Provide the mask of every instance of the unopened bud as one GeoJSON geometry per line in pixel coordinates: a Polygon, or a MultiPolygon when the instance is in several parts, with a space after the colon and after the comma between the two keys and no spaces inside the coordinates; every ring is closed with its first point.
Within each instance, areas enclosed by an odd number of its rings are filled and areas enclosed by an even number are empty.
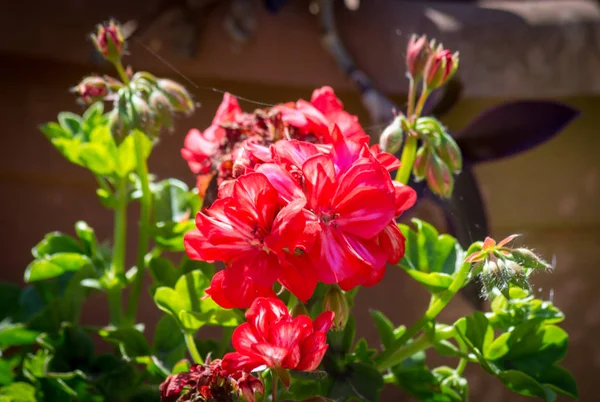
{"type": "Polygon", "coordinates": [[[440,135],[441,142],[437,150],[440,157],[446,164],[454,174],[459,173],[462,168],[462,157],[461,152],[457,144],[454,140],[450,135],[446,133],[442,133],[441,137],[440,135]]]}
{"type": "Polygon", "coordinates": [[[392,123],[385,128],[380,137],[380,148],[382,151],[394,154],[399,150],[402,144],[403,140],[403,135],[402,120],[403,116],[397,116],[392,122],[392,123]]]}
{"type": "Polygon", "coordinates": [[[412,35],[408,43],[406,56],[407,70],[410,75],[415,81],[420,79],[422,76],[429,57],[431,53],[431,51],[425,35],[419,37],[416,35],[412,35]]]}
{"type": "Polygon", "coordinates": [[[429,147],[423,144],[417,151],[414,164],[413,165],[413,174],[414,178],[417,182],[421,181],[425,178],[427,165],[429,157],[429,147]]]}
{"type": "Polygon", "coordinates": [[[110,21],[108,24],[98,25],[97,33],[91,36],[96,49],[108,60],[112,62],[118,61],[123,53],[125,41],[120,28],[114,21],[110,21]]]}
{"type": "Polygon", "coordinates": [[[148,130],[149,128],[153,126],[154,119],[153,114],[148,104],[144,98],[136,94],[131,97],[131,104],[133,108],[133,113],[132,120],[138,124],[140,128],[144,131],[148,130]]]}
{"type": "Polygon", "coordinates": [[[350,309],[344,294],[338,286],[332,285],[326,293],[324,298],[323,311],[331,311],[335,313],[333,325],[333,329],[343,329],[345,326],[349,317],[350,309]]]}
{"type": "Polygon", "coordinates": [[[102,78],[98,76],[90,76],[83,79],[77,86],[71,90],[82,98],[85,102],[90,103],[99,100],[103,99],[108,93],[108,86],[106,81],[102,78]]]}
{"type": "Polygon", "coordinates": [[[440,44],[430,57],[425,68],[424,77],[427,87],[431,90],[438,88],[445,84],[454,74],[458,67],[458,53],[451,54],[449,50],[444,49],[441,44],[440,44]]]}
{"type": "Polygon", "coordinates": [[[525,268],[534,269],[546,269],[551,268],[551,265],[549,264],[530,250],[523,248],[518,248],[510,251],[513,259],[516,263],[525,268]]]}
{"type": "Polygon", "coordinates": [[[502,259],[495,260],[489,260],[484,264],[481,276],[483,282],[489,294],[492,294],[494,288],[498,289],[507,299],[510,299],[510,289],[511,285],[529,291],[530,287],[528,280],[528,274],[520,265],[513,261],[502,259]]]}
{"type": "Polygon", "coordinates": [[[116,138],[123,139],[129,133],[130,129],[127,115],[122,115],[116,107],[110,113],[108,119],[108,126],[113,134],[116,138]]]}
{"type": "Polygon", "coordinates": [[[299,315],[303,315],[308,316],[309,314],[307,309],[305,305],[302,301],[298,300],[290,312],[291,316],[294,318],[298,317],[299,315]]]}
{"type": "Polygon", "coordinates": [[[169,79],[159,79],[157,82],[157,86],[165,93],[169,100],[172,109],[177,112],[188,114],[194,110],[194,104],[188,91],[181,85],[169,79]]]}
{"type": "Polygon", "coordinates": [[[165,94],[160,91],[156,90],[151,93],[148,102],[149,106],[151,110],[155,115],[158,121],[162,124],[167,127],[171,127],[172,123],[171,109],[169,100],[165,94]]]}
{"type": "Polygon", "coordinates": [[[450,198],[452,194],[454,185],[454,179],[450,170],[446,164],[438,157],[436,153],[432,151],[428,156],[425,174],[428,186],[433,193],[445,198],[450,198]]]}
{"type": "Polygon", "coordinates": [[[265,392],[263,383],[257,378],[249,374],[244,372],[241,377],[241,378],[237,380],[238,392],[240,396],[244,398],[245,401],[249,402],[253,402],[258,399],[257,396],[265,392]]]}

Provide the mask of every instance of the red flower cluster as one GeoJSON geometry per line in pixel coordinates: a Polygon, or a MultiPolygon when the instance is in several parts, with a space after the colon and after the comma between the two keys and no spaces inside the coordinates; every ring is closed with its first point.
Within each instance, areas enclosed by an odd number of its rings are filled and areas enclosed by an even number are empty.
{"type": "Polygon", "coordinates": [[[318,367],[328,347],[326,340],[326,333],[332,325],[334,314],[330,312],[324,312],[313,321],[307,315],[302,315],[292,318],[283,302],[275,298],[257,298],[246,314],[247,322],[237,327],[233,334],[232,341],[236,352],[226,354],[223,358],[222,367],[229,372],[249,372],[264,365],[268,367],[279,371],[289,369],[301,371],[313,371],[318,367]]]}
{"type": "MultiPolygon", "coordinates": [[[[370,286],[379,282],[384,275],[386,262],[397,263],[404,254],[404,239],[394,219],[415,203],[416,195],[411,188],[391,180],[389,171],[399,168],[399,162],[394,156],[380,152],[378,146],[368,147],[368,137],[346,113],[332,106],[328,116],[335,116],[347,128],[345,133],[335,124],[331,133],[327,125],[302,134],[319,133],[320,144],[296,140],[281,140],[268,145],[245,141],[240,148],[245,153],[243,171],[235,179],[225,180],[219,188],[219,197],[211,206],[198,214],[196,220],[197,229],[185,235],[185,246],[190,258],[212,262],[218,260],[226,263],[226,269],[215,276],[207,292],[223,308],[248,308],[257,296],[273,296],[272,286],[277,281],[304,302],[311,297],[319,281],[328,284],[339,284],[342,289],[349,290],[359,285],[370,286]]],[[[298,102],[286,118],[294,117],[296,123],[311,114],[299,111],[311,104],[298,102]]],[[[317,123],[315,118],[302,127],[317,123]]],[[[238,159],[233,164],[241,165],[238,159]]]]}
{"type": "Polygon", "coordinates": [[[253,155],[244,149],[256,145],[267,146],[281,139],[297,139],[315,143],[323,143],[335,123],[346,137],[358,140],[366,136],[356,117],[343,110],[343,105],[330,87],[324,87],[314,91],[310,102],[299,100],[295,103],[280,104],[265,110],[257,110],[252,113],[243,113],[236,98],[226,93],[210,127],[203,132],[193,128],[187,135],[181,153],[194,174],[198,175],[198,189],[203,196],[212,177],[217,173],[219,185],[222,181],[244,174],[245,166],[255,162],[252,157],[260,157],[255,150],[253,155]]]}
{"type": "Polygon", "coordinates": [[[245,401],[254,402],[256,393],[264,394],[264,387],[261,381],[246,372],[238,371],[231,372],[223,368],[222,361],[218,359],[204,365],[191,365],[190,371],[168,376],[166,380],[159,387],[162,402],[205,401],[234,401],[234,394],[243,396],[245,401]]]}

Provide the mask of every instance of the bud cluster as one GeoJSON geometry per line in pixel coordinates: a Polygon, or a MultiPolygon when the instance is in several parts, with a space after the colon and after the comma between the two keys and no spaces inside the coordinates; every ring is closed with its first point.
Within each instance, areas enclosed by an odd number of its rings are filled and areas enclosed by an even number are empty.
{"type": "Polygon", "coordinates": [[[506,246],[518,235],[512,235],[497,243],[492,239],[488,237],[483,243],[481,250],[470,255],[466,258],[466,262],[474,263],[473,271],[473,275],[479,275],[484,285],[487,295],[493,294],[493,290],[498,289],[508,300],[510,297],[509,292],[511,285],[530,292],[530,287],[528,279],[532,272],[537,269],[547,269],[551,267],[549,264],[530,250],[525,248],[511,248],[506,246]]]}
{"type": "Polygon", "coordinates": [[[426,87],[431,90],[441,87],[452,77],[458,68],[459,60],[458,52],[452,53],[448,50],[444,48],[443,44],[436,44],[435,40],[428,42],[426,36],[419,36],[413,35],[408,43],[406,60],[408,73],[411,78],[415,81],[422,79],[426,87]]]}
{"type": "Polygon", "coordinates": [[[91,103],[99,101],[113,101],[114,106],[108,117],[109,124],[114,134],[118,137],[125,137],[133,128],[139,128],[151,136],[156,136],[162,127],[171,127],[173,114],[178,113],[188,114],[192,112],[195,106],[191,96],[183,86],[169,79],[158,78],[147,72],[139,72],[135,74],[129,69],[125,72],[121,61],[126,45],[120,26],[114,20],[99,26],[96,33],[92,36],[92,40],[97,50],[109,61],[115,66],[120,76],[121,80],[108,76],[90,76],[83,79],[72,91],[78,95],[85,103],[91,103]]]}

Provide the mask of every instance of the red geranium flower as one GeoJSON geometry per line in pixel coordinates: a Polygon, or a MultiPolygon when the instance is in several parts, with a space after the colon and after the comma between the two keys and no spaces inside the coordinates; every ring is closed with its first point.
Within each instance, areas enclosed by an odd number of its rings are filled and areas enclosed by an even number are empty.
{"type": "Polygon", "coordinates": [[[236,328],[231,339],[236,352],[226,354],[223,359],[223,368],[229,372],[244,371],[248,372],[264,365],[277,370],[284,369],[292,369],[300,371],[313,371],[318,367],[328,347],[326,340],[326,333],[332,325],[334,314],[330,311],[322,313],[313,322],[308,316],[302,315],[292,318],[287,308],[278,298],[257,298],[246,314],[247,321],[236,328]]]}

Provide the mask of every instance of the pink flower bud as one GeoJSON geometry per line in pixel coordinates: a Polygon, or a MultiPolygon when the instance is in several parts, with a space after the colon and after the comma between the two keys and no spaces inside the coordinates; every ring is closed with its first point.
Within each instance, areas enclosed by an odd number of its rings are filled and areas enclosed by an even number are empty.
{"type": "Polygon", "coordinates": [[[429,89],[435,89],[445,84],[452,76],[458,67],[458,53],[451,54],[449,50],[444,49],[441,44],[440,44],[433,54],[430,56],[424,71],[424,77],[426,84],[429,89]]]}
{"type": "Polygon", "coordinates": [[[326,293],[324,299],[323,311],[330,311],[334,312],[333,329],[342,329],[344,328],[349,317],[350,309],[345,296],[341,289],[336,285],[332,285],[326,293]]]}
{"type": "Polygon", "coordinates": [[[156,82],[159,89],[163,91],[169,99],[172,109],[177,112],[188,114],[194,111],[194,104],[189,93],[183,86],[176,82],[168,79],[160,79],[156,82]]]}
{"type": "Polygon", "coordinates": [[[96,76],[90,76],[83,79],[77,86],[71,90],[79,95],[85,102],[90,103],[101,99],[105,97],[108,93],[108,87],[107,83],[103,78],[96,76]]]}
{"type": "Polygon", "coordinates": [[[417,182],[421,181],[425,178],[427,165],[429,157],[430,152],[428,146],[422,146],[417,150],[415,161],[413,165],[413,172],[414,178],[417,182]]]}
{"type": "Polygon", "coordinates": [[[418,37],[416,35],[412,35],[408,43],[406,60],[408,73],[409,73],[415,81],[421,78],[429,57],[431,53],[431,49],[428,43],[425,35],[418,37]]]}
{"type": "Polygon", "coordinates": [[[429,156],[425,173],[428,186],[431,190],[431,191],[440,196],[446,198],[450,198],[452,194],[454,183],[454,179],[448,167],[439,157],[435,152],[431,152],[429,156]]]}
{"type": "Polygon", "coordinates": [[[462,157],[461,152],[457,144],[454,140],[450,135],[446,133],[442,133],[440,137],[441,142],[437,150],[440,157],[446,164],[450,169],[455,174],[460,172],[462,168],[462,157]]]}
{"type": "Polygon", "coordinates": [[[120,28],[114,21],[111,21],[107,24],[99,25],[96,34],[91,36],[96,49],[109,61],[114,62],[120,59],[123,53],[125,41],[120,28]]]}

